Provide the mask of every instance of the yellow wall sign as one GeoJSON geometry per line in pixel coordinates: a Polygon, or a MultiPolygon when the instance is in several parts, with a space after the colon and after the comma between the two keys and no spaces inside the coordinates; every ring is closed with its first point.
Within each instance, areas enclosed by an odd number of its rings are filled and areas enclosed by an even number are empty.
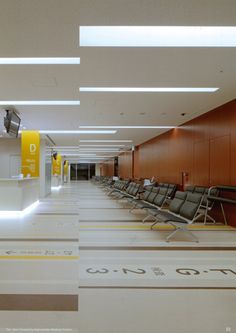
{"type": "Polygon", "coordinates": [[[68,165],[69,165],[68,161],[64,161],[64,175],[67,176],[68,174],[68,165]]]}
{"type": "Polygon", "coordinates": [[[38,131],[22,131],[21,138],[21,152],[22,158],[21,171],[24,176],[25,177],[30,175],[30,177],[39,177],[40,163],[40,135],[38,131]]]}
{"type": "Polygon", "coordinates": [[[52,169],[53,175],[61,175],[61,166],[62,158],[60,154],[57,154],[56,156],[56,160],[53,156],[52,159],[52,169]]]}

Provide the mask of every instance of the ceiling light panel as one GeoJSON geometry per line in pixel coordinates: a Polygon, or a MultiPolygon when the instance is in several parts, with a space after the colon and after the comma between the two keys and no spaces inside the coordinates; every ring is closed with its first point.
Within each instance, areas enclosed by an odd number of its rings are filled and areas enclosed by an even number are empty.
{"type": "Polygon", "coordinates": [[[93,47],[236,47],[236,26],[80,26],[80,46],[93,47]]]}
{"type": "Polygon", "coordinates": [[[91,125],[93,126],[78,126],[81,128],[86,128],[109,129],[113,128],[118,129],[169,129],[176,128],[176,126],[110,126],[95,126],[91,125]]]}
{"type": "Polygon", "coordinates": [[[79,147],[83,148],[88,147],[95,147],[95,148],[99,147],[103,148],[101,147],[112,147],[110,148],[117,147],[125,147],[125,145],[116,145],[110,144],[112,145],[80,145],[79,147]]]}
{"type": "Polygon", "coordinates": [[[38,57],[34,58],[26,57],[23,58],[21,57],[17,58],[0,58],[0,65],[40,65],[44,65],[51,64],[49,65],[56,64],[69,64],[76,65],[80,64],[80,58],[53,57],[38,57]]]}
{"type": "Polygon", "coordinates": [[[82,87],[78,89],[81,91],[79,92],[174,92],[178,93],[189,92],[187,93],[196,92],[215,92],[220,88],[212,87],[82,87]]]}
{"type": "MultiPolygon", "coordinates": [[[[114,134],[118,131],[114,130],[39,130],[39,133],[42,134],[69,134],[67,135],[74,134],[114,134]]],[[[19,133],[22,133],[22,131],[19,131],[19,133]]]]}
{"type": "Polygon", "coordinates": [[[107,143],[122,142],[131,142],[132,144],[133,140],[85,140],[81,139],[80,141],[79,139],[79,142],[88,143],[107,143]]]}
{"type": "Polygon", "coordinates": [[[19,101],[9,100],[7,101],[0,101],[0,105],[8,106],[11,105],[19,105],[28,106],[26,105],[32,106],[41,105],[46,106],[50,105],[50,106],[54,105],[58,106],[62,105],[67,106],[76,106],[80,105],[80,101],[70,100],[59,100],[55,101],[51,100],[43,101],[42,100],[38,101],[33,101],[35,100],[29,101],[19,101]]]}

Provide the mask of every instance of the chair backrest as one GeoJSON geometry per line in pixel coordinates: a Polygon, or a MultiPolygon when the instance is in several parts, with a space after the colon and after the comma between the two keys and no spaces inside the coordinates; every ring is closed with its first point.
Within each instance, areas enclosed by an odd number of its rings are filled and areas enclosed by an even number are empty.
{"type": "Polygon", "coordinates": [[[119,180],[115,181],[115,182],[113,186],[115,189],[118,189],[120,185],[120,182],[122,181],[119,180]]]}
{"type": "Polygon", "coordinates": [[[167,193],[167,197],[169,198],[173,198],[177,188],[176,184],[169,184],[168,190],[167,193]]]}
{"type": "Polygon", "coordinates": [[[195,217],[202,200],[202,194],[196,193],[187,193],[187,197],[181,208],[179,212],[180,216],[190,221],[193,221],[194,217],[195,217]]]}
{"type": "Polygon", "coordinates": [[[134,183],[134,186],[131,193],[129,193],[133,196],[136,196],[138,193],[141,186],[141,184],[134,183]]]}
{"type": "Polygon", "coordinates": [[[181,208],[185,201],[187,197],[187,192],[185,192],[177,191],[169,206],[169,211],[176,214],[179,214],[181,208]]]}
{"type": "Polygon", "coordinates": [[[169,184],[167,183],[163,183],[161,187],[168,188],[169,186],[169,184]]]}
{"type": "Polygon", "coordinates": [[[150,186],[146,188],[145,189],[145,190],[143,194],[143,200],[146,201],[147,200],[149,196],[152,191],[152,188],[154,187],[150,186]]]}
{"type": "MultiPolygon", "coordinates": [[[[203,208],[206,208],[207,204],[207,197],[209,193],[209,188],[206,188],[201,204],[202,209],[203,208]]],[[[210,190],[210,195],[215,196],[215,197],[219,196],[219,190],[216,188],[214,188],[210,190]]],[[[214,204],[214,201],[212,200],[208,202],[208,210],[211,210],[214,204]]]]}
{"type": "Polygon", "coordinates": [[[127,188],[126,187],[126,192],[129,194],[131,194],[132,190],[134,186],[134,183],[132,182],[130,183],[129,184],[127,188]]]}
{"type": "Polygon", "coordinates": [[[189,185],[190,186],[186,186],[185,191],[186,192],[188,192],[193,193],[195,188],[195,186],[189,185]]]}
{"type": "Polygon", "coordinates": [[[149,203],[153,203],[153,202],[155,198],[159,192],[160,191],[160,187],[153,187],[152,191],[148,197],[146,201],[149,203]]]}
{"type": "Polygon", "coordinates": [[[165,200],[167,193],[168,189],[165,187],[161,187],[158,193],[155,197],[153,201],[153,204],[159,207],[161,207],[163,204],[165,200]]]}
{"type": "Polygon", "coordinates": [[[194,192],[192,193],[196,193],[205,194],[206,190],[206,187],[197,186],[194,188],[194,192]]]}

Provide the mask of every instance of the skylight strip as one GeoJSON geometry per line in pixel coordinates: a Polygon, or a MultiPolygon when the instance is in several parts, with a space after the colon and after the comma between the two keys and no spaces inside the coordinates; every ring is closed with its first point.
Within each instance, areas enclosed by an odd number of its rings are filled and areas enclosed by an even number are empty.
{"type": "Polygon", "coordinates": [[[10,100],[6,101],[0,101],[0,105],[6,106],[13,105],[19,105],[28,106],[26,105],[32,106],[43,105],[47,106],[50,105],[50,106],[54,105],[58,106],[62,105],[67,106],[76,106],[80,105],[80,101],[72,100],[47,100],[33,101],[35,100],[29,101],[19,101],[10,100]]]}
{"type": "Polygon", "coordinates": [[[81,87],[79,88],[80,92],[179,92],[177,93],[186,92],[215,92],[220,88],[214,87],[81,87]]]}
{"type": "MultiPolygon", "coordinates": [[[[42,134],[114,134],[118,131],[114,130],[39,130],[39,133],[42,134]]],[[[19,133],[22,133],[22,131],[19,131],[19,133]]]]}
{"type": "Polygon", "coordinates": [[[79,142],[88,143],[104,143],[102,142],[106,143],[113,142],[111,143],[116,142],[131,142],[132,144],[133,140],[86,140],[80,139],[79,142]]]}
{"type": "Polygon", "coordinates": [[[88,147],[96,147],[94,148],[101,147],[99,148],[108,147],[112,148],[119,147],[124,147],[127,145],[112,145],[114,144],[108,145],[87,145],[83,144],[78,147],[81,147],[85,148],[88,147]]]}
{"type": "Polygon", "coordinates": [[[143,126],[125,126],[127,125],[123,126],[111,126],[113,125],[107,126],[97,126],[91,125],[93,126],[79,126],[80,128],[84,128],[107,129],[113,129],[111,128],[118,129],[169,129],[176,128],[176,126],[143,126]]]}
{"type": "Polygon", "coordinates": [[[0,58],[0,65],[42,65],[51,64],[49,65],[56,64],[67,64],[76,65],[80,64],[80,58],[78,57],[11,57],[7,58],[0,58]]]}
{"type": "Polygon", "coordinates": [[[236,47],[236,26],[80,26],[80,46],[93,47],[236,47]]]}
{"type": "Polygon", "coordinates": [[[66,156],[80,156],[85,157],[83,156],[87,157],[91,157],[95,156],[96,158],[96,154],[78,154],[66,153],[62,152],[59,154],[66,156]]]}

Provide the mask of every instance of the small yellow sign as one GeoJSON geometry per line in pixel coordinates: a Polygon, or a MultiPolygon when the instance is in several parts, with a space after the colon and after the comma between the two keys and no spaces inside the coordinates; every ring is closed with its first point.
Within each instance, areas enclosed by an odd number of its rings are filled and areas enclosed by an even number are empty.
{"type": "Polygon", "coordinates": [[[67,176],[68,174],[68,165],[69,165],[68,161],[64,161],[64,175],[67,176]]]}
{"type": "Polygon", "coordinates": [[[52,165],[53,175],[61,175],[61,166],[62,158],[60,154],[58,154],[57,153],[56,158],[52,157],[52,165]]]}
{"type": "Polygon", "coordinates": [[[38,131],[22,131],[21,138],[21,154],[22,160],[21,171],[25,178],[26,177],[28,176],[33,177],[39,177],[40,163],[40,135],[38,131]]]}

